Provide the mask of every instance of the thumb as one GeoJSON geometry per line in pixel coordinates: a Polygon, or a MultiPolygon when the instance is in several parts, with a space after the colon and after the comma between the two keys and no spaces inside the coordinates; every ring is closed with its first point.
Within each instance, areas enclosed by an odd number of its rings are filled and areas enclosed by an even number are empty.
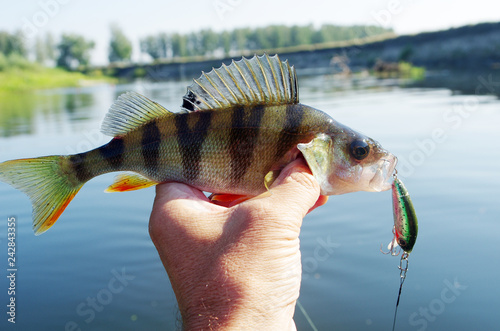
{"type": "Polygon", "coordinates": [[[300,215],[301,220],[313,207],[317,207],[317,203],[320,196],[320,187],[303,158],[299,158],[292,162],[283,169],[278,177],[271,187],[270,192],[273,193],[269,196],[270,202],[277,206],[283,206],[288,212],[292,212],[296,215],[300,215]]]}

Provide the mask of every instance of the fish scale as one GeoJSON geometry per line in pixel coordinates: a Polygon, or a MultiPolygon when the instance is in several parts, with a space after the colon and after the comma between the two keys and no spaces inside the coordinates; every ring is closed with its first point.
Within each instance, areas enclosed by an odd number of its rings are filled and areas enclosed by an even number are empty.
{"type": "Polygon", "coordinates": [[[361,190],[380,191],[390,188],[389,178],[396,164],[396,158],[385,150],[375,141],[337,122],[320,110],[299,103],[297,81],[294,68],[277,57],[264,55],[238,61],[203,74],[189,86],[183,100],[180,113],[172,113],[159,104],[135,92],[123,93],[112,105],[102,125],[102,132],[113,137],[109,143],[90,151],[69,156],[58,155],[29,159],[13,160],[0,163],[0,179],[28,194],[33,204],[33,227],[36,235],[42,233],[51,227],[84,184],[93,177],[110,172],[122,172],[106,192],[120,192],[139,189],[165,182],[181,182],[205,191],[220,194],[255,196],[266,191],[277,177],[282,169],[302,153],[324,195],[342,194],[361,190]]]}

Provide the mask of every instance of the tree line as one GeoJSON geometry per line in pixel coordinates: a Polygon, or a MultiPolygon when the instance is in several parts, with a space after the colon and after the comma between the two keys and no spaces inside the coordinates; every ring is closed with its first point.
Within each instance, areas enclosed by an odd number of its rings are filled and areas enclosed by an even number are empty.
{"type": "MultiPolygon", "coordinates": [[[[153,60],[179,58],[193,56],[228,56],[236,55],[246,50],[262,50],[349,40],[388,33],[393,30],[375,26],[344,26],[326,25],[316,28],[312,25],[297,26],[273,25],[259,28],[238,28],[231,31],[216,32],[210,29],[205,29],[195,32],[182,34],[161,32],[153,35],[146,36],[140,39],[140,48],[141,52],[149,55],[153,60]]],[[[95,42],[77,34],[62,34],[57,42],[51,33],[38,36],[32,45],[28,45],[21,31],[12,32],[0,31],[0,72],[8,67],[19,67],[28,66],[30,58],[43,65],[53,65],[69,70],[83,69],[89,65],[91,51],[95,46],[95,42]]],[[[111,37],[109,43],[108,59],[110,63],[117,62],[130,62],[132,53],[132,42],[117,25],[111,25],[111,37]]]]}
{"type": "Polygon", "coordinates": [[[86,40],[84,37],[76,34],[63,34],[56,43],[52,34],[48,33],[37,37],[31,45],[26,42],[26,39],[21,31],[11,33],[4,31],[0,31],[0,71],[12,68],[33,69],[34,65],[33,61],[44,66],[55,66],[70,70],[74,70],[83,68],[89,64],[90,58],[90,52],[96,44],[92,41],[86,40]]]}
{"type": "MultiPolygon", "coordinates": [[[[90,52],[95,46],[95,42],[77,34],[62,33],[57,44],[52,34],[48,33],[38,36],[31,45],[28,44],[22,32],[18,31],[11,33],[4,31],[0,31],[0,71],[4,70],[10,67],[19,68],[33,68],[33,63],[28,59],[33,59],[38,63],[45,66],[54,66],[63,68],[67,70],[77,70],[86,68],[90,62],[90,52]]],[[[125,61],[130,61],[132,53],[132,43],[117,25],[111,25],[111,38],[109,44],[109,52],[108,57],[110,62],[125,61]]]]}
{"type": "Polygon", "coordinates": [[[393,32],[392,30],[377,26],[348,26],[326,25],[316,28],[312,25],[298,26],[273,25],[259,28],[238,28],[231,31],[216,32],[210,29],[184,34],[163,32],[145,37],[140,40],[141,52],[149,54],[155,60],[191,56],[223,55],[227,56],[238,54],[246,50],[263,50],[280,48],[351,40],[361,38],[393,32]]]}

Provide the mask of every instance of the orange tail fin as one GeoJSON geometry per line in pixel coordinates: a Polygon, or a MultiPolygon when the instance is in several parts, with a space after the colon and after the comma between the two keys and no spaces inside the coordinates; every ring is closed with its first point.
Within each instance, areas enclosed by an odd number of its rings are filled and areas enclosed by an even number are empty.
{"type": "Polygon", "coordinates": [[[74,183],[68,179],[68,175],[64,170],[67,165],[67,156],[49,156],[37,158],[13,160],[0,163],[0,180],[9,184],[27,194],[32,203],[33,209],[33,229],[36,235],[38,235],[48,230],[56,221],[84,183],[74,183]]]}

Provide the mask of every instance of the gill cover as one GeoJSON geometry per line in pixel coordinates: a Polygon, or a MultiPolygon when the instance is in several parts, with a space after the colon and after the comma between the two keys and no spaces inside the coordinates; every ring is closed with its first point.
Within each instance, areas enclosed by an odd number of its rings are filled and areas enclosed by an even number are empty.
{"type": "Polygon", "coordinates": [[[333,143],[331,137],[325,134],[319,134],[318,136],[308,143],[301,143],[297,145],[298,149],[301,151],[309,166],[313,175],[318,182],[321,188],[321,194],[327,194],[332,191],[332,187],[329,182],[329,175],[333,161],[332,159],[333,151],[331,151],[333,143]]]}

